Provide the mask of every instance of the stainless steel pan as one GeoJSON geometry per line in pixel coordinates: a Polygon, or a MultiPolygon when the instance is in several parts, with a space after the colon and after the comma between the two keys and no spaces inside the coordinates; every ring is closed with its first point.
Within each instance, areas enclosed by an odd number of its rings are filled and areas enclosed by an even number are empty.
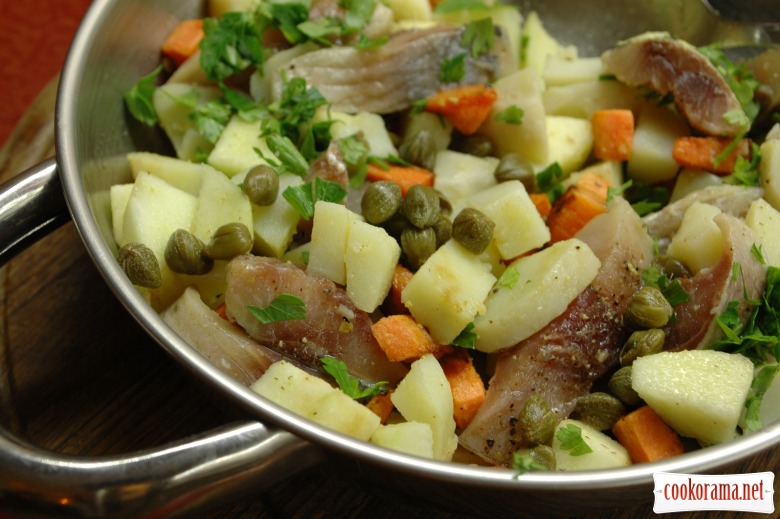
{"type": "MultiPolygon", "coordinates": [[[[108,187],[131,179],[124,155],[134,149],[157,150],[163,140],[161,134],[130,132],[121,94],[158,64],[160,42],[179,19],[204,15],[204,2],[193,0],[95,0],[73,42],[61,78],[56,111],[56,159],[35,167],[0,190],[0,263],[7,261],[17,250],[72,218],[92,259],[118,299],[149,334],[183,366],[212,387],[216,394],[237,404],[258,421],[246,421],[154,450],[117,457],[81,459],[45,452],[0,429],[0,494],[15,511],[29,515],[73,517],[128,517],[191,513],[197,508],[276,482],[325,459],[328,452],[357,465],[361,474],[381,476],[384,487],[465,513],[483,514],[574,515],[593,508],[627,506],[652,499],[652,473],[659,471],[694,473],[718,471],[780,444],[780,423],[727,444],[653,464],[638,465],[618,470],[565,473],[529,473],[518,479],[513,471],[425,461],[380,449],[318,427],[266,401],[219,371],[172,332],[134,289],[116,263],[111,230],[108,187]]],[[[738,7],[730,22],[707,5],[691,0],[597,1],[527,1],[519,2],[524,9],[536,9],[551,32],[564,42],[577,44],[584,54],[597,54],[619,40],[645,30],[667,30],[698,45],[717,40],[741,44],[764,44],[777,39],[779,15],[776,0],[749,3],[723,1],[724,8],[738,7]]]]}

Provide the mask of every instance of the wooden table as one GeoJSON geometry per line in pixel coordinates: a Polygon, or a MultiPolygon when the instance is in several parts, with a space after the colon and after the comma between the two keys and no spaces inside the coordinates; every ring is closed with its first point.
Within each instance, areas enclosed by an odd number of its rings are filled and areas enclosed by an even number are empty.
{"type": "MultiPolygon", "coordinates": [[[[35,444],[58,452],[87,455],[118,454],[159,445],[233,421],[239,412],[214,399],[210,393],[181,369],[141,330],[118,303],[93,266],[71,222],[14,258],[0,273],[0,419],[8,427],[35,444]]],[[[327,517],[362,517],[455,518],[459,516],[377,496],[368,489],[360,488],[330,466],[321,466],[236,503],[227,503],[207,518],[264,519],[327,517]]],[[[36,100],[0,154],[0,179],[4,180],[54,153],[52,144],[54,87],[52,83],[36,100]]],[[[780,480],[780,449],[764,453],[740,468],[742,472],[774,470],[776,497],[780,480]]],[[[589,515],[589,519],[634,519],[654,516],[651,501],[647,505],[589,515]]],[[[695,518],[704,514],[679,514],[674,517],[695,518]]],[[[725,512],[706,517],[739,517],[725,512]]],[[[759,514],[741,514],[745,517],[767,518],[759,514]]]]}

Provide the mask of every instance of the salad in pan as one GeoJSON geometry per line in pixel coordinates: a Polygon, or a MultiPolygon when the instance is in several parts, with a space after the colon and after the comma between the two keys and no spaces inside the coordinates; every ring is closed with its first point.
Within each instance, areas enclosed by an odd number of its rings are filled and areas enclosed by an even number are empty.
{"type": "Polygon", "coordinates": [[[595,57],[552,38],[535,12],[523,16],[516,7],[491,1],[212,0],[207,18],[179,21],[161,48],[161,65],[124,94],[129,113],[142,124],[161,127],[172,147],[169,155],[140,151],[127,155],[133,181],[110,188],[113,226],[121,268],[172,328],[213,363],[265,397],[324,426],[387,448],[431,459],[512,467],[519,471],[597,469],[654,461],[726,441],[780,419],[779,342],[780,131],[775,110],[780,100],[780,51],[771,48],[745,62],[733,63],[718,44],[698,48],[664,33],[642,33],[595,57]]]}

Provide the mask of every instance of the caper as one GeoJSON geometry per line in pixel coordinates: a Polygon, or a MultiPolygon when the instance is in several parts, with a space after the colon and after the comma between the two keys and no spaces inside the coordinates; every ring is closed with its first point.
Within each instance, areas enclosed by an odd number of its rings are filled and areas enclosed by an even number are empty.
{"type": "Polygon", "coordinates": [[[452,143],[452,148],[458,151],[479,157],[485,157],[493,155],[494,149],[495,149],[492,141],[486,136],[478,134],[473,134],[466,136],[461,136],[452,143]]]}
{"type": "Polygon", "coordinates": [[[379,181],[368,184],[361,201],[361,207],[363,215],[367,222],[374,225],[378,225],[387,221],[398,211],[401,206],[402,200],[402,194],[401,189],[395,182],[389,181],[379,181]]]}
{"type": "Polygon", "coordinates": [[[628,304],[624,316],[624,321],[630,326],[636,329],[649,328],[659,328],[665,326],[673,314],[673,308],[665,297],[657,287],[645,286],[633,295],[628,304]]]}
{"type": "Polygon", "coordinates": [[[632,366],[626,366],[617,370],[610,378],[608,382],[608,387],[611,393],[627,406],[636,407],[643,404],[643,400],[632,387],[632,366]]]}
{"type": "Polygon", "coordinates": [[[269,165],[261,164],[251,168],[246,175],[243,182],[243,188],[251,202],[257,205],[264,206],[270,205],[276,200],[279,190],[279,180],[278,175],[269,165]]]}
{"type": "Polygon", "coordinates": [[[401,205],[401,210],[411,224],[421,229],[432,225],[437,221],[440,210],[440,199],[436,191],[427,186],[416,184],[409,189],[401,205]]]}
{"type": "Polygon", "coordinates": [[[429,131],[423,129],[410,136],[403,141],[398,150],[401,158],[413,164],[429,170],[433,170],[435,165],[437,150],[435,140],[429,131]]]}
{"type": "Polygon", "coordinates": [[[118,256],[118,263],[129,279],[135,285],[150,288],[159,288],[162,284],[162,279],[160,266],[154,253],[148,246],[140,243],[129,243],[120,248],[118,256]]]}
{"type": "Polygon", "coordinates": [[[180,274],[195,275],[200,275],[208,273],[213,266],[213,260],[204,254],[204,245],[202,241],[184,229],[178,229],[171,235],[166,246],[165,253],[165,260],[171,270],[180,274]]]}
{"type": "Polygon", "coordinates": [[[551,471],[555,470],[557,465],[556,460],[555,453],[551,446],[543,444],[534,446],[530,451],[530,454],[534,461],[546,467],[551,471]]]}
{"type": "Polygon", "coordinates": [[[506,153],[501,159],[494,173],[495,178],[499,182],[504,182],[512,180],[519,180],[529,192],[535,188],[535,174],[533,166],[528,160],[516,153],[506,153]]]}
{"type": "Polygon", "coordinates": [[[407,219],[400,210],[391,217],[380,225],[391,236],[399,240],[402,233],[405,228],[411,225],[407,219]]]}
{"type": "Polygon", "coordinates": [[[446,216],[450,216],[452,214],[453,208],[451,203],[441,192],[437,191],[436,192],[439,197],[439,207],[440,213],[446,216]]]}
{"type": "Polygon", "coordinates": [[[599,430],[611,430],[617,420],[626,413],[626,409],[622,402],[616,397],[607,393],[601,392],[593,392],[581,398],[576,402],[575,411],[580,420],[593,427],[599,430]]]}
{"type": "Polygon", "coordinates": [[[423,229],[419,229],[413,226],[407,226],[402,232],[400,238],[401,247],[409,265],[412,270],[416,270],[436,251],[436,235],[434,230],[430,227],[423,229]]]}
{"type": "Polygon", "coordinates": [[[468,250],[475,254],[480,254],[485,250],[492,240],[495,223],[487,216],[479,210],[472,208],[464,208],[455,218],[452,225],[452,237],[468,250]]]}
{"type": "Polygon", "coordinates": [[[622,366],[628,366],[632,364],[634,360],[640,357],[661,352],[665,341],[665,333],[662,329],[656,328],[652,328],[647,330],[640,330],[633,332],[621,349],[620,354],[620,362],[622,366]]]}
{"type": "Polygon", "coordinates": [[[205,254],[210,258],[215,260],[232,258],[250,251],[253,244],[253,238],[247,226],[242,223],[234,222],[222,226],[217,229],[205,249],[205,254]]]}
{"type": "Polygon", "coordinates": [[[436,234],[436,248],[438,249],[452,237],[452,223],[447,217],[440,213],[438,220],[431,226],[436,234]]]}
{"type": "Polygon", "coordinates": [[[692,274],[688,268],[679,260],[671,256],[664,254],[658,254],[653,260],[653,265],[659,268],[661,273],[671,279],[676,278],[681,278],[690,277],[692,274]]]}
{"type": "Polygon", "coordinates": [[[540,445],[549,443],[552,438],[558,419],[551,409],[548,403],[539,395],[532,395],[526,402],[518,418],[518,425],[521,429],[526,440],[531,443],[540,445]]]}

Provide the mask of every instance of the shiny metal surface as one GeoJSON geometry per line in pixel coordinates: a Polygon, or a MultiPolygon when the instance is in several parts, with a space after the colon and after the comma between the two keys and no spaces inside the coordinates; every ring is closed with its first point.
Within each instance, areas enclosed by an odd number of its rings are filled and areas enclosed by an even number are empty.
{"type": "MultiPolygon", "coordinates": [[[[780,423],[730,443],[654,464],[615,470],[574,473],[533,473],[516,479],[514,471],[426,461],[398,454],[320,428],[262,399],[218,370],[174,334],[128,282],[113,258],[116,250],[111,233],[108,187],[130,179],[124,156],[131,149],[159,150],[160,135],[136,127],[125,114],[121,95],[140,77],[156,67],[160,42],[179,19],[202,15],[205,3],[188,0],[96,0],[88,13],[70,51],[62,77],[57,107],[58,170],[72,218],[93,260],[110,287],[134,318],[173,358],[210,385],[223,398],[230,399],[268,425],[246,424],[150,452],[109,459],[79,460],[43,453],[6,433],[0,434],[0,492],[15,496],[18,500],[75,515],[120,517],[170,510],[165,507],[189,498],[193,507],[207,504],[210,498],[242,488],[249,482],[273,482],[324,459],[318,445],[358,462],[360,473],[382,478],[384,484],[404,493],[451,505],[465,512],[528,514],[575,514],[589,508],[622,506],[651,499],[652,475],[655,471],[698,472],[718,470],[780,443],[780,423]]],[[[564,42],[578,44],[584,54],[595,55],[620,39],[645,30],[667,30],[698,45],[721,39],[736,44],[765,44],[777,36],[770,26],[724,21],[701,3],[688,0],[648,0],[641,2],[594,0],[587,4],[566,2],[524,0],[518,3],[525,9],[537,9],[549,30],[564,42]]]]}

